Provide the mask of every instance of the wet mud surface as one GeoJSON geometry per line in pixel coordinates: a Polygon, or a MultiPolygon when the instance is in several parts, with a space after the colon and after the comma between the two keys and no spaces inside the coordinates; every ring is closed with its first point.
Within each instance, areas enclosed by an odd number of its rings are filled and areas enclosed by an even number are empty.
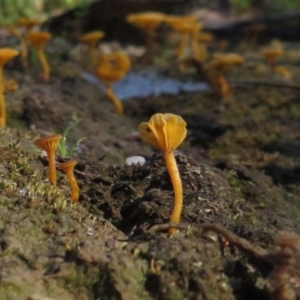
{"type": "MultiPolygon", "coordinates": [[[[286,248],[277,239],[279,231],[300,232],[299,154],[300,150],[300,91],[275,87],[236,87],[230,97],[222,99],[207,91],[135,98],[124,101],[125,113],[121,117],[115,114],[113,106],[98,87],[85,80],[71,64],[61,68],[57,62],[51,81],[47,84],[38,81],[36,71],[28,74],[13,66],[7,69],[7,77],[13,77],[19,84],[19,90],[6,95],[8,115],[8,126],[0,130],[0,195],[0,299],[80,299],[254,299],[274,299],[271,292],[275,277],[270,278],[272,267],[262,268],[252,262],[255,253],[246,251],[219,233],[201,230],[202,224],[220,224],[239,237],[263,248],[268,253],[286,248]],[[184,205],[181,220],[184,225],[198,226],[199,230],[182,230],[177,236],[169,237],[166,231],[148,232],[153,225],[168,223],[173,206],[173,188],[161,154],[139,139],[137,128],[139,123],[147,120],[156,112],[180,114],[188,125],[188,136],[175,155],[183,183],[184,205]],[[70,205],[68,183],[64,173],[58,172],[58,185],[53,187],[47,180],[47,159],[32,143],[37,137],[53,132],[62,133],[74,118],[82,120],[71,129],[67,138],[67,145],[75,145],[78,140],[85,137],[76,150],[74,157],[79,161],[74,171],[80,188],[80,199],[77,205],[70,205]],[[142,154],[146,159],[145,165],[125,165],[125,157],[142,154]]],[[[262,71],[251,63],[231,73],[233,78],[248,78],[268,76],[267,71],[262,71]]],[[[291,278],[288,287],[297,293],[298,270],[287,271],[291,278]]],[[[292,71],[296,83],[300,71],[295,67],[292,71]]],[[[57,154],[57,164],[68,159],[57,154]]],[[[294,299],[282,296],[281,300],[294,299]]]]}

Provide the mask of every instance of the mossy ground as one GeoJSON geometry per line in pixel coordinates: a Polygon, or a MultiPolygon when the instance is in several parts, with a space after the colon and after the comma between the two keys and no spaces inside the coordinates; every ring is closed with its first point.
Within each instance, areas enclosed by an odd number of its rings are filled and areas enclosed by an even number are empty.
{"type": "MultiPolygon", "coordinates": [[[[247,239],[268,249],[275,249],[277,232],[281,230],[300,231],[299,173],[300,91],[275,87],[254,87],[234,88],[232,96],[222,100],[208,91],[174,96],[162,96],[124,101],[125,114],[117,117],[111,104],[95,86],[83,80],[70,61],[62,67],[56,61],[53,76],[49,84],[37,81],[37,70],[26,72],[12,69],[6,73],[19,82],[19,90],[6,96],[8,112],[8,126],[0,131],[0,262],[1,266],[0,299],[30,299],[41,296],[57,299],[247,299],[268,299],[262,275],[252,269],[244,256],[230,251],[223,253],[217,235],[185,232],[171,238],[164,234],[144,234],[144,230],[154,225],[168,222],[173,202],[172,186],[161,155],[139,139],[136,126],[156,112],[169,112],[181,115],[188,124],[188,136],[176,154],[184,190],[184,207],[181,222],[191,224],[218,223],[247,239]],[[80,138],[87,137],[81,144],[75,173],[81,190],[79,204],[70,206],[68,184],[63,173],[58,173],[57,187],[48,184],[45,158],[33,144],[34,139],[53,130],[61,134],[74,117],[83,120],[69,132],[68,143],[73,144],[80,138]],[[144,166],[124,166],[124,158],[131,155],[144,155],[148,160],[144,166]]],[[[232,78],[267,78],[275,76],[263,68],[260,61],[247,63],[242,68],[231,73],[232,78]]],[[[295,81],[299,78],[298,67],[290,67],[295,81]]],[[[61,162],[67,159],[58,155],[56,161],[61,162]]]]}

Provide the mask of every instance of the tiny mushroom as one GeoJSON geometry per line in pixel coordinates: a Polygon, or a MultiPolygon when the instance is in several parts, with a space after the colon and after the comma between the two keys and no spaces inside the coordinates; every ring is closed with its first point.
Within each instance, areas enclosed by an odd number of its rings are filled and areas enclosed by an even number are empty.
{"type": "Polygon", "coordinates": [[[55,151],[57,148],[59,144],[62,137],[60,134],[56,134],[48,136],[35,140],[34,144],[38,147],[46,151],[48,159],[48,169],[49,181],[55,185],[57,181],[56,176],[56,168],[55,151]]]}
{"type": "Polygon", "coordinates": [[[19,19],[15,27],[20,27],[25,29],[19,34],[18,35],[17,29],[10,28],[10,32],[18,38],[20,42],[21,50],[21,56],[22,64],[24,68],[28,67],[28,51],[27,46],[26,37],[23,33],[27,34],[34,26],[41,24],[40,20],[24,18],[19,18],[19,19]]]}
{"type": "Polygon", "coordinates": [[[122,103],[115,94],[112,87],[113,83],[123,78],[126,74],[130,68],[131,64],[130,60],[127,54],[120,52],[113,52],[115,53],[105,54],[101,55],[96,67],[95,73],[98,78],[105,83],[106,87],[106,94],[108,98],[112,101],[115,106],[117,114],[123,114],[123,105],[122,103]]]}
{"type": "Polygon", "coordinates": [[[77,163],[77,161],[73,159],[72,160],[62,163],[58,165],[58,169],[60,169],[66,172],[67,176],[71,189],[71,197],[72,203],[77,203],[79,198],[79,188],[76,180],[74,174],[74,168],[77,163]]]}
{"type": "Polygon", "coordinates": [[[6,63],[20,53],[17,50],[9,48],[0,48],[0,127],[5,126],[6,124],[6,108],[4,96],[4,92],[3,73],[3,68],[6,63]]]}
{"type": "Polygon", "coordinates": [[[226,80],[224,73],[227,68],[234,66],[240,65],[244,62],[244,58],[240,55],[234,53],[222,54],[218,53],[213,56],[213,59],[206,64],[204,68],[207,79],[209,83],[217,94],[219,94],[223,97],[230,95],[230,88],[226,80]]]}
{"type": "Polygon", "coordinates": [[[23,27],[24,27],[27,32],[31,30],[34,26],[41,24],[41,21],[36,19],[23,18],[19,18],[19,19],[17,23],[18,26],[23,27]]]}
{"type": "Polygon", "coordinates": [[[147,51],[150,56],[150,58],[152,58],[153,52],[153,46],[154,42],[153,41],[155,33],[155,29],[165,20],[166,16],[165,14],[158,12],[142,12],[144,13],[139,13],[129,14],[127,17],[127,22],[137,27],[144,32],[146,40],[146,47],[147,51]]]}
{"type": "Polygon", "coordinates": [[[91,67],[94,67],[96,60],[96,48],[97,44],[105,35],[106,34],[102,31],[93,31],[80,36],[79,38],[79,42],[86,44],[88,47],[89,52],[90,60],[91,67]]]}
{"type": "Polygon", "coordinates": [[[50,68],[45,55],[44,50],[45,45],[47,44],[52,37],[51,33],[45,32],[28,32],[27,35],[27,39],[29,43],[37,49],[38,56],[43,68],[43,78],[45,81],[49,81],[50,77],[50,68]]]}
{"type": "Polygon", "coordinates": [[[26,41],[24,37],[18,30],[16,26],[9,26],[8,29],[11,34],[12,35],[16,37],[19,41],[20,45],[20,49],[22,65],[25,69],[28,65],[27,56],[27,48],[26,41]]]}
{"type": "MultiPolygon", "coordinates": [[[[186,123],[181,116],[168,113],[164,114],[158,113],[153,115],[148,122],[144,122],[139,125],[139,131],[141,138],[163,152],[167,169],[169,173],[174,191],[175,200],[170,222],[179,223],[183,204],[183,191],[182,184],[176,161],[174,154],[174,150],[180,145],[185,138],[187,133],[186,127],[186,123]]],[[[173,228],[170,229],[170,235],[178,231],[173,228]]]]}
{"type": "Polygon", "coordinates": [[[279,74],[283,76],[284,78],[289,79],[291,78],[291,74],[289,70],[286,68],[282,66],[276,66],[275,63],[275,59],[281,55],[282,55],[284,51],[283,50],[281,46],[275,46],[277,47],[272,47],[263,49],[262,52],[265,58],[265,60],[269,68],[274,72],[279,74]]]}
{"type": "Polygon", "coordinates": [[[273,47],[269,48],[266,48],[262,50],[262,53],[268,66],[272,69],[274,66],[274,62],[276,58],[283,54],[283,49],[280,47],[273,47]]]}
{"type": "Polygon", "coordinates": [[[196,61],[202,62],[206,60],[207,56],[207,47],[208,43],[212,41],[213,37],[212,35],[208,33],[200,32],[197,36],[197,41],[198,43],[194,50],[193,57],[196,61]]]}
{"type": "Polygon", "coordinates": [[[190,39],[190,46],[194,52],[197,47],[197,37],[198,33],[202,26],[202,24],[198,22],[196,17],[191,15],[187,15],[189,16],[170,16],[166,18],[165,23],[167,24],[177,32],[179,36],[179,42],[177,50],[177,60],[180,60],[184,58],[185,53],[185,49],[188,44],[188,39],[190,39]]]}

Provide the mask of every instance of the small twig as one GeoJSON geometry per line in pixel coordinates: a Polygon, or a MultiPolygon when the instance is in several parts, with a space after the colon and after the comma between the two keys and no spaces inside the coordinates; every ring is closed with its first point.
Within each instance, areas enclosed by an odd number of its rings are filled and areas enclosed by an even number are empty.
{"type": "Polygon", "coordinates": [[[189,229],[193,232],[197,231],[202,230],[202,232],[208,231],[212,231],[219,234],[223,237],[231,244],[235,246],[244,252],[257,256],[264,256],[267,252],[266,250],[257,245],[253,245],[245,239],[239,237],[235,234],[229,230],[222,226],[217,224],[206,224],[195,226],[197,225],[184,224],[168,223],[166,224],[155,225],[145,232],[146,233],[152,234],[156,233],[160,231],[165,231],[171,228],[173,228],[181,230],[185,230],[189,229]]]}

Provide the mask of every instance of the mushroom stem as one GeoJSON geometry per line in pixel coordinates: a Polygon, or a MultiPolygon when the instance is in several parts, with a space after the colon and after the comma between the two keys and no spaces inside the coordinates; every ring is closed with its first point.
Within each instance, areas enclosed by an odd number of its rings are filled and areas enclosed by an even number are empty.
{"type": "Polygon", "coordinates": [[[56,185],[57,181],[56,174],[56,163],[55,154],[55,150],[51,149],[45,152],[47,152],[48,162],[48,174],[49,180],[52,184],[56,185]]]}
{"type": "Polygon", "coordinates": [[[3,76],[3,70],[4,69],[0,68],[0,127],[1,127],[5,126],[6,114],[6,109],[4,97],[4,93],[3,76]]]}
{"type": "Polygon", "coordinates": [[[218,77],[217,82],[220,94],[224,97],[229,95],[230,93],[230,88],[228,84],[224,75],[223,74],[218,77]]]}
{"type": "Polygon", "coordinates": [[[66,169],[66,174],[71,187],[71,195],[72,203],[77,203],[79,198],[79,188],[76,180],[74,174],[73,168],[70,168],[66,169]]]}
{"type": "MultiPolygon", "coordinates": [[[[172,223],[179,223],[183,204],[183,192],[182,183],[177,165],[175,157],[173,151],[164,151],[164,156],[166,164],[167,169],[170,176],[174,191],[174,206],[170,221],[172,223]]],[[[178,232],[178,230],[174,228],[170,228],[169,232],[171,235],[177,232],[178,232]]]]}
{"type": "Polygon", "coordinates": [[[113,91],[112,84],[110,83],[109,82],[106,86],[106,94],[107,96],[115,106],[115,107],[117,114],[121,115],[123,112],[123,105],[121,101],[118,98],[113,91]]]}
{"type": "Polygon", "coordinates": [[[48,81],[50,77],[50,68],[45,56],[45,54],[43,50],[44,49],[39,47],[37,50],[38,56],[42,66],[43,70],[44,77],[45,81],[48,81]]]}
{"type": "Polygon", "coordinates": [[[25,68],[28,67],[28,51],[26,41],[24,37],[20,37],[20,41],[21,55],[22,66],[25,68]]]}

